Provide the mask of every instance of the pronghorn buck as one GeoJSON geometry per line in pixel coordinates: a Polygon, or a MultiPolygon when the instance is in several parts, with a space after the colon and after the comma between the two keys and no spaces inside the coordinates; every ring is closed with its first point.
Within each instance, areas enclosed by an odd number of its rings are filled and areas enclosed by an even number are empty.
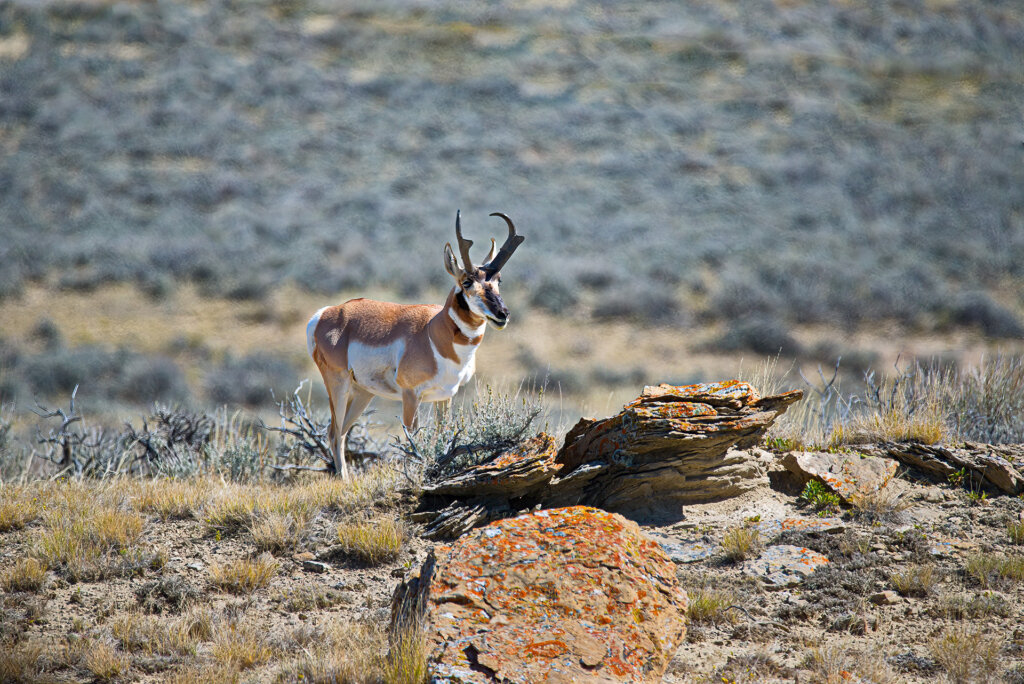
{"type": "Polygon", "coordinates": [[[457,211],[455,229],[462,260],[461,268],[449,242],[444,249],[445,268],[456,281],[444,305],[403,305],[360,298],[317,310],[307,325],[308,350],[321,373],[328,393],[331,413],[330,438],[336,473],[347,479],[345,443],[347,433],[375,396],[402,400],[403,424],[415,430],[419,403],[449,401],[475,372],[475,354],[489,320],[499,330],[507,325],[510,314],[499,293],[500,270],[523,240],[509,217],[501,213],[491,213],[507,222],[508,236],[499,250],[493,238],[489,255],[481,266],[474,266],[469,255],[472,242],[462,237],[460,215],[457,211]]]}

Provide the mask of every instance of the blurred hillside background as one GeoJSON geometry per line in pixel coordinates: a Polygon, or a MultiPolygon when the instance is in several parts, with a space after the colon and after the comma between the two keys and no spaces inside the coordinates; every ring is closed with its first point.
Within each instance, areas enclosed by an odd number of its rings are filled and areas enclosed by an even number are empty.
{"type": "Polygon", "coordinates": [[[3,0],[0,4],[0,400],[22,407],[78,391],[94,411],[128,409],[154,401],[263,406],[317,372],[305,356],[304,323],[318,307],[364,294],[408,302],[440,302],[450,284],[440,257],[458,207],[477,250],[505,229],[490,211],[508,212],[528,240],[505,268],[503,291],[514,317],[507,331],[489,333],[478,356],[481,382],[546,382],[564,403],[603,413],[646,383],[691,381],[735,375],[739,366],[778,353],[809,369],[842,358],[847,374],[913,357],[959,363],[1021,349],[1024,323],[1024,6],[1017,0],[844,0],[586,2],[567,0],[513,2],[262,0],[124,1],[3,0]]]}

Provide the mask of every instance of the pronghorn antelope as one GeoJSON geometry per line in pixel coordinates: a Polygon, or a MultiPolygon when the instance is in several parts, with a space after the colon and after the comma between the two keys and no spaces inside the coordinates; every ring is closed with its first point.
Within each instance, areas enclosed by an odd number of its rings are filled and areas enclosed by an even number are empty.
{"type": "Polygon", "coordinates": [[[481,266],[474,266],[470,258],[471,241],[462,237],[460,215],[457,211],[455,231],[462,260],[461,268],[449,242],[444,249],[445,269],[456,281],[444,305],[403,305],[360,298],[317,310],[307,325],[308,350],[321,373],[329,398],[331,415],[330,439],[336,473],[347,479],[347,468],[344,452],[347,433],[375,395],[402,401],[402,421],[408,429],[415,429],[419,403],[449,401],[475,372],[475,351],[482,340],[488,320],[501,330],[507,323],[510,315],[499,293],[500,270],[525,238],[517,234],[512,219],[501,213],[491,213],[507,222],[508,236],[498,251],[493,238],[489,255],[481,266]]]}

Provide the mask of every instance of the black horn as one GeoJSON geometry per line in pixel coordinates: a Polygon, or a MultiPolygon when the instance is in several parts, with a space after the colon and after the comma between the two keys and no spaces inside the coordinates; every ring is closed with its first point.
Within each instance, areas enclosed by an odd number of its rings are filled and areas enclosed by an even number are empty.
{"type": "Polygon", "coordinates": [[[461,231],[461,213],[458,209],[456,219],[456,233],[460,251],[463,262],[463,269],[468,273],[472,273],[475,269],[472,264],[470,257],[469,251],[473,241],[463,238],[461,231]]]}
{"type": "Polygon", "coordinates": [[[495,257],[483,267],[487,275],[488,279],[497,274],[520,244],[525,240],[525,237],[517,234],[515,227],[511,219],[505,214],[498,212],[494,212],[489,215],[502,218],[508,226],[509,230],[508,236],[495,257]]]}

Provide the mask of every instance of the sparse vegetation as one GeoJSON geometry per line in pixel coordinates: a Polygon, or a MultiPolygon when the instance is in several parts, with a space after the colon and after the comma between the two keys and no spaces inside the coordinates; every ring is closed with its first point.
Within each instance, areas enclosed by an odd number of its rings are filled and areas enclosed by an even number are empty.
{"type": "Polygon", "coordinates": [[[728,559],[734,562],[742,561],[760,550],[762,542],[759,530],[754,526],[745,524],[728,529],[723,536],[722,545],[728,559]]]}
{"type": "Polygon", "coordinates": [[[1024,581],[1024,556],[1011,554],[979,553],[970,556],[966,559],[964,568],[967,575],[985,589],[1024,581]]]}
{"type": "Polygon", "coordinates": [[[986,630],[970,626],[960,625],[948,629],[930,642],[930,653],[953,682],[990,681],[999,670],[1001,662],[1000,655],[1003,640],[999,635],[986,633],[986,630]]]}
{"type": "Polygon", "coordinates": [[[400,552],[408,537],[408,529],[402,520],[391,517],[379,517],[372,520],[339,523],[336,531],[338,540],[345,553],[360,562],[370,565],[377,565],[394,560],[400,552]]]}
{"type": "Polygon", "coordinates": [[[894,487],[888,484],[870,492],[854,494],[849,499],[854,516],[863,518],[868,520],[891,521],[899,519],[902,513],[912,505],[912,501],[898,492],[894,487]]]}
{"type": "Polygon", "coordinates": [[[914,564],[890,574],[889,579],[895,589],[903,596],[916,597],[928,596],[941,578],[934,565],[928,564],[914,564]]]}
{"type": "Polygon", "coordinates": [[[210,569],[210,579],[213,585],[235,594],[247,594],[267,586],[280,569],[280,563],[269,554],[263,553],[253,558],[244,558],[231,562],[215,564],[210,569]]]}
{"type": "Polygon", "coordinates": [[[810,506],[820,515],[834,515],[840,512],[841,499],[823,483],[817,480],[811,480],[806,483],[801,493],[800,498],[810,506]]]}
{"type": "Polygon", "coordinates": [[[37,559],[29,557],[18,560],[0,575],[0,586],[7,591],[13,592],[17,591],[36,592],[43,588],[46,578],[46,567],[37,559]]]}
{"type": "Polygon", "coordinates": [[[1020,520],[1016,521],[1011,521],[1007,526],[1007,534],[1011,543],[1015,545],[1024,545],[1024,520],[1020,520]]]}
{"type": "Polygon", "coordinates": [[[535,424],[542,411],[543,393],[537,395],[521,390],[510,392],[499,392],[488,386],[475,397],[464,395],[454,401],[451,408],[407,437],[400,447],[410,459],[417,463],[422,477],[428,480],[437,480],[475,464],[484,463],[532,435],[535,424]]]}
{"type": "Polygon", "coordinates": [[[687,616],[692,623],[717,625],[722,624],[734,624],[738,622],[741,616],[741,611],[729,607],[739,605],[739,596],[729,588],[716,588],[705,586],[700,586],[687,591],[688,599],[687,616]]]}

